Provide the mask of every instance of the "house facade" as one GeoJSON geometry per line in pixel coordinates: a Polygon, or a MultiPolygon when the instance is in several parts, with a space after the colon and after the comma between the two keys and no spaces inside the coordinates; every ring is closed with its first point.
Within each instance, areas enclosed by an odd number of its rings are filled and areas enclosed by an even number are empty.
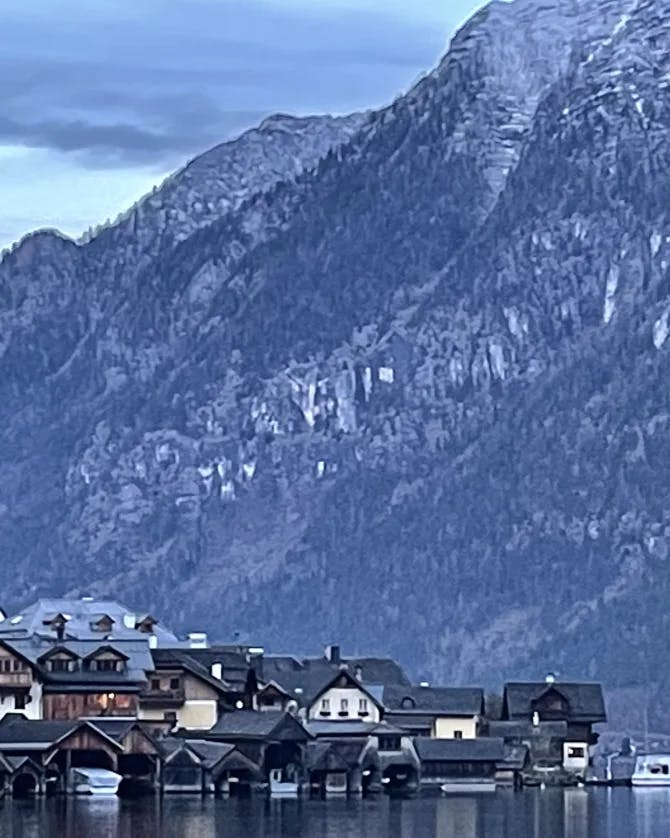
{"type": "Polygon", "coordinates": [[[445,739],[475,739],[480,733],[481,723],[484,716],[484,696],[482,688],[472,688],[431,687],[427,685],[406,687],[390,686],[384,688],[383,694],[384,716],[387,721],[417,736],[445,739]]]}
{"type": "Polygon", "coordinates": [[[583,775],[590,763],[590,748],[598,742],[598,734],[593,729],[594,725],[605,722],[607,718],[601,684],[581,682],[558,682],[551,675],[543,682],[510,682],[505,685],[503,696],[502,717],[503,721],[525,722],[540,731],[544,723],[565,723],[565,736],[560,742],[562,767],[568,772],[583,775]]]}
{"type": "Polygon", "coordinates": [[[377,724],[381,719],[383,707],[381,703],[369,688],[364,686],[348,671],[343,670],[327,680],[316,693],[309,697],[309,702],[306,708],[306,715],[308,720],[339,720],[348,721],[356,719],[377,724]]]}
{"type": "Polygon", "coordinates": [[[230,703],[231,687],[223,680],[215,677],[192,657],[189,650],[179,649],[155,649],[151,654],[153,665],[147,676],[146,686],[140,694],[138,718],[151,726],[154,730],[165,731],[182,729],[193,730],[208,730],[216,724],[220,711],[230,703]]]}

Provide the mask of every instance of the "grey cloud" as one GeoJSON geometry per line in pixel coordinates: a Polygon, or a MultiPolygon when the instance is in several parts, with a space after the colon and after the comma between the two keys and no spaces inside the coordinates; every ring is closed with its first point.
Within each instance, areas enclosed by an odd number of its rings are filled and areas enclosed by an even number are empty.
{"type": "Polygon", "coordinates": [[[272,111],[313,112],[323,109],[338,112],[384,102],[438,55],[441,37],[434,30],[403,24],[385,15],[359,11],[337,12],[307,3],[302,9],[250,0],[240,3],[205,0],[135,0],[133,7],[117,0],[94,4],[84,0],[30,0],[32,17],[24,15],[17,0],[2,0],[10,5],[0,16],[6,47],[0,64],[0,141],[71,152],[86,165],[144,165],[148,162],[165,163],[189,156],[244,129],[272,111]]]}

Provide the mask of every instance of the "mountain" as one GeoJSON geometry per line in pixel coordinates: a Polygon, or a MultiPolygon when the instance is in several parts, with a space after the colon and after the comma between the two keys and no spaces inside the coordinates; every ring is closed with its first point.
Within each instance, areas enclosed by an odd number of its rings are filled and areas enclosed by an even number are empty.
{"type": "Polygon", "coordinates": [[[178,628],[197,625],[221,637],[240,630],[271,647],[306,651],[335,638],[349,650],[393,653],[416,675],[465,683],[556,672],[662,690],[667,629],[670,476],[664,458],[670,435],[667,387],[670,314],[668,199],[670,31],[667,0],[518,0],[488,5],[456,35],[442,63],[405,95],[380,112],[336,120],[277,118],[194,162],[120,220],[79,245],[45,232],[26,239],[0,262],[0,460],[5,478],[0,486],[0,577],[10,604],[46,590],[110,593],[156,610],[178,628]]]}

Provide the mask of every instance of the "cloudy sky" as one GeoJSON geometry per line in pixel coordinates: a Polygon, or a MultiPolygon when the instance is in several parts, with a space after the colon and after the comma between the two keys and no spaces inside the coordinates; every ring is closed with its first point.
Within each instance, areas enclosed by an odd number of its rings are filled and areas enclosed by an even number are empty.
{"type": "Polygon", "coordinates": [[[120,212],[189,158],[277,111],[295,113],[342,112],[384,104],[402,91],[437,60],[457,26],[480,4],[474,0],[0,0],[0,196],[0,248],[39,226],[57,227],[72,236],[120,212]]]}

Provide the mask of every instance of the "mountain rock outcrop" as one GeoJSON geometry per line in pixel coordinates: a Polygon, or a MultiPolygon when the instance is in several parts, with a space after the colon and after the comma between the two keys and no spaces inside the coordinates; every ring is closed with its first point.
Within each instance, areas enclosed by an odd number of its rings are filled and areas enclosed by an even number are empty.
{"type": "Polygon", "coordinates": [[[197,624],[221,636],[236,630],[299,652],[334,637],[349,648],[394,653],[416,674],[463,682],[554,671],[602,678],[612,684],[657,683],[670,583],[670,476],[664,464],[669,437],[670,231],[667,220],[670,143],[670,8],[665,0],[518,1],[487,6],[456,35],[443,62],[411,91],[380,112],[336,120],[275,119],[191,164],[109,229],[78,245],[44,233],[26,240],[0,263],[0,460],[5,478],[0,486],[0,577],[12,602],[49,588],[115,593],[166,613],[178,628],[197,624]]]}

